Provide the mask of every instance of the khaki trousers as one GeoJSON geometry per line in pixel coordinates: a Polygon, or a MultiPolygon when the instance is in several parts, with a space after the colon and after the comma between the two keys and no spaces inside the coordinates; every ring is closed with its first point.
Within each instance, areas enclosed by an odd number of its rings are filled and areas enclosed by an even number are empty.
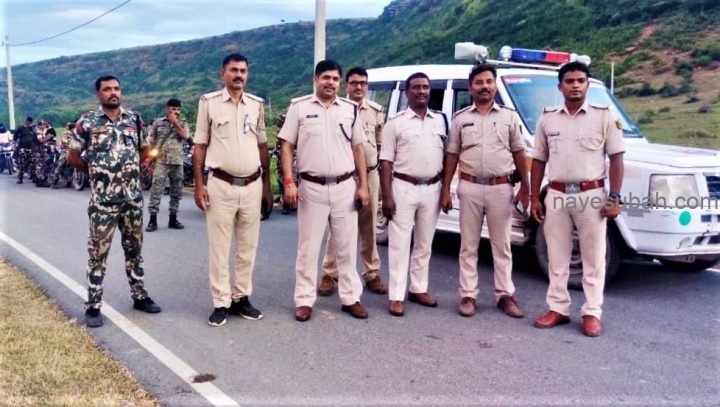
{"type": "Polygon", "coordinates": [[[296,280],[294,298],[296,306],[313,306],[316,299],[316,290],[319,252],[326,228],[329,222],[338,274],[338,291],[342,305],[351,305],[359,301],[363,290],[362,282],[356,270],[358,223],[354,200],[357,184],[350,179],[337,184],[331,185],[322,185],[307,181],[301,181],[299,187],[298,218],[298,247],[296,261],[296,280]]]}
{"type": "Polygon", "coordinates": [[[544,231],[548,249],[549,263],[548,267],[550,284],[547,293],[547,302],[550,309],[563,315],[569,315],[571,300],[567,287],[572,246],[573,225],[576,227],[581,248],[583,273],[582,283],[586,301],[581,310],[581,315],[590,315],[600,319],[602,312],[606,265],[606,218],[600,217],[600,205],[590,205],[591,199],[604,205],[606,197],[605,192],[602,188],[574,194],[566,194],[549,188],[545,199],[546,215],[544,222],[544,231]],[[585,207],[582,206],[582,201],[586,203],[585,207]]]}
{"type": "MultiPolygon", "coordinates": [[[[361,209],[358,213],[358,228],[360,244],[360,252],[363,268],[363,272],[362,276],[365,281],[371,281],[377,277],[380,267],[380,261],[376,242],[375,225],[376,227],[379,196],[379,171],[376,169],[367,174],[367,180],[369,188],[370,201],[368,205],[361,209]]],[[[336,280],[338,276],[335,255],[335,249],[332,243],[332,231],[328,235],[325,255],[323,261],[323,273],[329,275],[336,280]]]]}
{"type": "Polygon", "coordinates": [[[211,176],[208,180],[207,187],[210,205],[207,211],[207,222],[209,250],[209,283],[214,307],[229,307],[233,298],[239,298],[252,295],[252,276],[258,243],[260,224],[260,212],[262,192],[262,182],[258,180],[246,186],[234,186],[224,181],[211,176]],[[231,288],[229,272],[229,255],[234,232],[236,242],[235,273],[235,281],[231,288]]]}
{"type": "Polygon", "coordinates": [[[459,293],[461,297],[477,298],[478,292],[478,277],[477,266],[479,245],[483,223],[483,218],[487,215],[488,226],[494,267],[494,275],[495,301],[499,300],[501,296],[508,295],[512,296],[515,290],[512,280],[512,258],[510,240],[512,221],[512,201],[514,194],[512,184],[488,185],[481,185],[461,180],[458,186],[458,194],[460,201],[460,221],[461,243],[459,258],[459,264],[460,268],[459,277],[460,286],[459,293]]]}
{"type": "Polygon", "coordinates": [[[428,288],[429,262],[432,249],[432,243],[439,214],[440,182],[430,185],[414,185],[398,179],[393,179],[392,186],[396,211],[388,226],[389,288],[389,301],[404,301],[408,276],[408,267],[410,274],[410,284],[409,291],[415,293],[426,293],[428,288]],[[411,255],[410,253],[411,237],[415,240],[411,255]]]}

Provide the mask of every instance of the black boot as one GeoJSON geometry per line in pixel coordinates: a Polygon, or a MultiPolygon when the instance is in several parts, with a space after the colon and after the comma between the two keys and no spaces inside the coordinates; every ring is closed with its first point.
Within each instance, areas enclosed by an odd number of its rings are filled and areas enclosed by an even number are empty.
{"type": "Polygon", "coordinates": [[[184,229],[184,225],[177,220],[177,215],[175,214],[170,214],[168,227],[171,229],[177,229],[179,230],[184,229]]]}
{"type": "Polygon", "coordinates": [[[153,232],[157,230],[157,215],[155,214],[150,214],[150,219],[146,228],[146,232],[153,232]]]}

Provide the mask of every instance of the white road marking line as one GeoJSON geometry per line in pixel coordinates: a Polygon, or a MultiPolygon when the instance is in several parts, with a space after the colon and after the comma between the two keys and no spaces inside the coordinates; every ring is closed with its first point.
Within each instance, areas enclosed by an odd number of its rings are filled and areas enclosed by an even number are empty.
{"type": "MultiPolygon", "coordinates": [[[[237,402],[228,396],[212,383],[193,383],[191,379],[199,373],[128,319],[104,302],[102,310],[104,315],[123,331],[206,399],[214,406],[240,406],[237,402]]],[[[74,293],[84,300],[87,294],[86,289],[77,283],[67,275],[21,244],[0,231],[0,239],[5,242],[61,283],[74,293]]]]}

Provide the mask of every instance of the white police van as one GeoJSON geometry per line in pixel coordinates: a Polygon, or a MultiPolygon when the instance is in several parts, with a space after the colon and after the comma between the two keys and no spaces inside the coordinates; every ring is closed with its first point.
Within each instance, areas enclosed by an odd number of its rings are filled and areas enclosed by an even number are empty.
{"type": "MultiPolygon", "coordinates": [[[[684,271],[699,271],[714,266],[720,259],[720,151],[648,143],[637,126],[600,80],[591,79],[587,98],[593,103],[609,105],[621,121],[627,151],[624,156],[625,174],[621,194],[625,207],[621,215],[609,223],[607,245],[607,281],[616,275],[624,258],[640,256],[658,260],[668,267],[684,271]]],[[[562,52],[501,48],[500,60],[488,60],[488,48],[470,43],[457,43],[455,49],[455,59],[470,59],[495,64],[497,71],[497,103],[511,107],[517,112],[528,148],[532,148],[537,120],[544,107],[563,104],[563,98],[557,87],[557,71],[561,64],[575,59],[589,64],[589,57],[562,52]]],[[[429,107],[444,112],[450,119],[454,112],[472,103],[468,90],[467,77],[473,65],[415,65],[369,69],[369,98],[383,105],[389,117],[408,107],[404,91],[406,78],[414,72],[423,72],[429,76],[431,87],[429,107]]],[[[540,268],[547,274],[547,249],[541,225],[513,211],[512,243],[516,245],[534,245],[540,268]]],[[[459,233],[459,214],[454,182],[451,188],[454,209],[447,215],[441,212],[437,229],[459,233]]],[[[569,285],[576,288],[581,286],[582,271],[579,244],[575,235],[569,285]]],[[[379,243],[387,240],[386,221],[380,212],[377,229],[379,243]]],[[[488,237],[485,221],[482,236],[488,237]]]]}

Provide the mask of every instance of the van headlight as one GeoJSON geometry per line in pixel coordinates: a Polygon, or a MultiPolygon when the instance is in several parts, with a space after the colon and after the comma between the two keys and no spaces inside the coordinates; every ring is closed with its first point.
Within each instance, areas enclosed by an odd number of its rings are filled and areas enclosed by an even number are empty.
{"type": "Polygon", "coordinates": [[[651,175],[650,179],[649,196],[649,202],[652,207],[666,207],[670,208],[681,207],[686,207],[693,208],[693,205],[697,206],[700,202],[694,175],[651,175]]]}

